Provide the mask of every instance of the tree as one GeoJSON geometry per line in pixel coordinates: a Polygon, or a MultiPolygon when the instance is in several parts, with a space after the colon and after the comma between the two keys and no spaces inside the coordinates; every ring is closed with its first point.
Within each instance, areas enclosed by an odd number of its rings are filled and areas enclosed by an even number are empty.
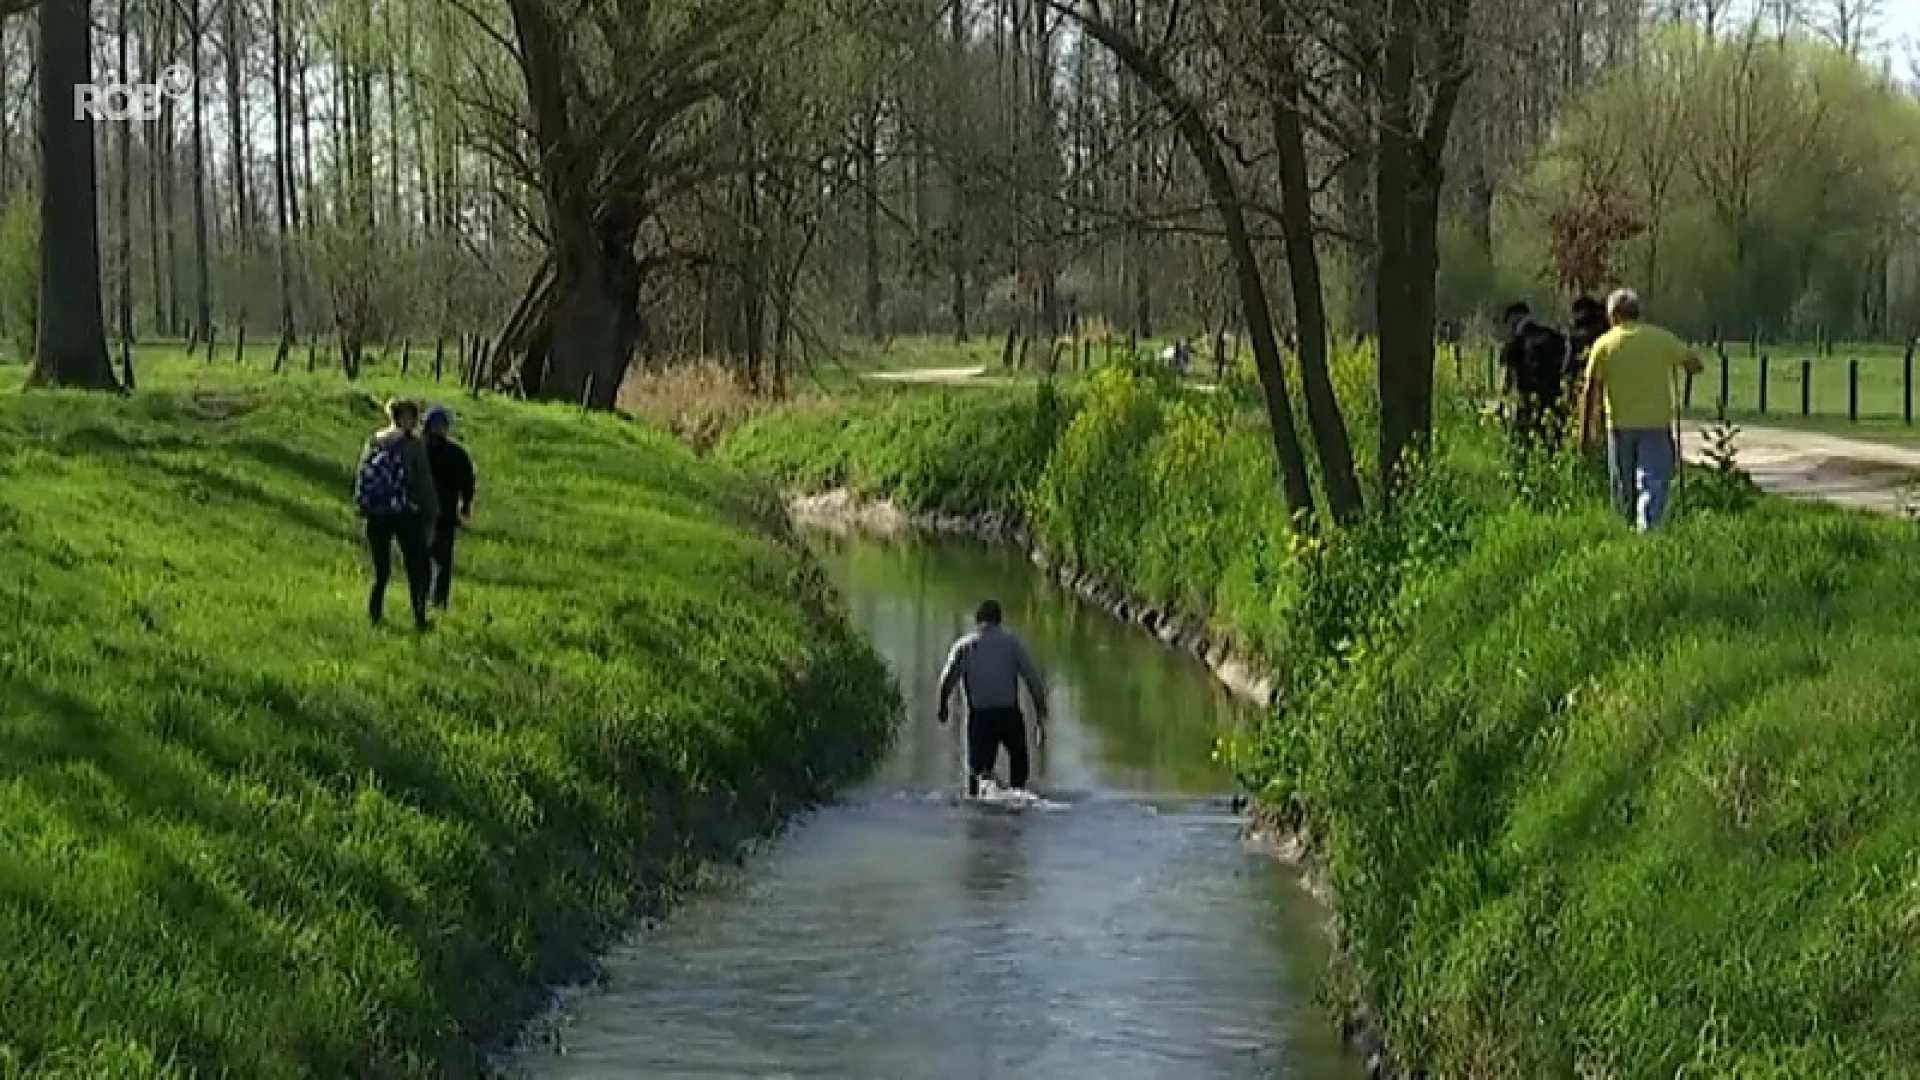
{"type": "Polygon", "coordinates": [[[75,110],[76,86],[92,81],[91,14],[89,0],[47,0],[40,6],[39,111],[41,132],[40,241],[41,285],[33,383],[95,390],[118,388],[107,350],[100,285],[94,140],[90,122],[75,110]]]}

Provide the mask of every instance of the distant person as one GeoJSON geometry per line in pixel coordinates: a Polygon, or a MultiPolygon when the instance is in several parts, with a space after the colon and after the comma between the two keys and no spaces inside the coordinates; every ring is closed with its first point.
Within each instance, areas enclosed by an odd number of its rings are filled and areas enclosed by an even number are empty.
{"type": "Polygon", "coordinates": [[[1558,331],[1537,321],[1525,301],[1509,305],[1502,318],[1508,334],[1500,356],[1503,370],[1502,394],[1515,397],[1514,438],[1523,446],[1555,443],[1565,426],[1567,339],[1558,331]]]}
{"type": "Polygon", "coordinates": [[[1581,429],[1581,448],[1590,453],[1596,448],[1599,406],[1604,399],[1608,437],[1608,457],[1615,508],[1642,533],[1656,527],[1663,518],[1677,461],[1674,373],[1681,370],[1697,375],[1703,367],[1688,345],[1663,328],[1640,322],[1641,304],[1635,292],[1623,288],[1609,295],[1606,312],[1613,326],[1589,347],[1581,429]]]}
{"type": "Polygon", "coordinates": [[[438,518],[433,529],[429,553],[431,564],[431,602],[442,611],[448,606],[453,569],[455,540],[458,529],[470,521],[475,492],[476,477],[471,458],[467,451],[449,436],[453,413],[445,406],[435,406],[427,411],[424,422],[427,450],[439,508],[438,518]]]}
{"type": "Polygon", "coordinates": [[[1591,296],[1583,295],[1573,301],[1568,335],[1568,360],[1565,371],[1569,386],[1574,386],[1584,375],[1588,351],[1596,340],[1610,329],[1610,322],[1602,304],[1591,296]]]}
{"type": "Polygon", "coordinates": [[[391,549],[397,541],[402,555],[417,630],[431,629],[427,614],[430,567],[429,550],[440,509],[427,450],[415,431],[420,419],[419,405],[411,400],[397,399],[387,404],[388,425],[370,438],[361,455],[355,482],[355,502],[366,523],[366,536],[375,572],[368,607],[369,620],[378,627],[383,621],[385,593],[391,576],[391,549]]]}
{"type": "Polygon", "coordinates": [[[949,700],[956,686],[964,686],[968,709],[968,795],[978,796],[982,780],[993,774],[1001,745],[1008,751],[1011,788],[1026,790],[1029,768],[1025,725],[1018,694],[1019,682],[1025,681],[1036,711],[1035,743],[1044,742],[1044,723],[1048,714],[1044,682],[1020,639],[1002,626],[1002,611],[998,602],[990,599],[978,606],[975,628],[954,642],[940,678],[937,717],[941,725],[947,722],[949,700]]]}

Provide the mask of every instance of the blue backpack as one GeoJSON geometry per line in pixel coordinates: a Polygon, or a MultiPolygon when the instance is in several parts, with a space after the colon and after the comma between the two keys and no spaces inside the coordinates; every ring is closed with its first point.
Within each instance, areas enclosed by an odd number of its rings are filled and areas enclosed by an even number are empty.
{"type": "Polygon", "coordinates": [[[361,515],[368,518],[394,516],[413,509],[406,485],[407,475],[399,439],[377,446],[366,458],[357,472],[354,488],[354,499],[361,515]]]}

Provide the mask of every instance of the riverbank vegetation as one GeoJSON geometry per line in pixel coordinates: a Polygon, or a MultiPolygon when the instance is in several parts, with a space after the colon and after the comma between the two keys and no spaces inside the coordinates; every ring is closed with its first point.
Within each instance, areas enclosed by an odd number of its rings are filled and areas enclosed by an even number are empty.
{"type": "MultiPolygon", "coordinates": [[[[1568,459],[1517,462],[1464,398],[1442,394],[1435,444],[1393,511],[1308,537],[1292,532],[1274,494],[1270,451],[1246,392],[1180,394],[1155,373],[1108,369],[1079,389],[902,392],[796,406],[752,419],[721,444],[721,455],[796,488],[846,486],[920,510],[1018,512],[1045,548],[1156,603],[1200,615],[1284,674],[1283,708],[1229,747],[1243,779],[1266,803],[1309,829],[1334,886],[1355,989],[1375,1007],[1396,1057],[1443,1075],[1902,1075],[1920,1049],[1920,1027],[1900,1004],[1920,988],[1917,932],[1920,742],[1908,717],[1920,670],[1897,646],[1917,629],[1914,614],[1884,600],[1920,586],[1920,541],[1906,524],[1757,499],[1741,476],[1689,470],[1668,531],[1640,538],[1612,516],[1596,472],[1568,459]]],[[[1357,429],[1365,429],[1366,354],[1336,357],[1357,429]]]]}
{"type": "Polygon", "coordinates": [[[861,770],[883,744],[893,708],[884,666],[842,618],[823,578],[752,488],[643,427],[614,418],[490,400],[457,404],[482,476],[476,524],[462,543],[452,609],[428,636],[365,624],[365,559],[349,499],[353,458],[380,416],[371,397],[342,390],[235,386],[108,397],[40,393],[0,403],[0,701],[0,848],[6,884],[0,895],[0,1076],[475,1075],[482,1045],[505,1036],[540,1003],[542,985],[580,975],[593,947],[709,859],[861,770]]]}

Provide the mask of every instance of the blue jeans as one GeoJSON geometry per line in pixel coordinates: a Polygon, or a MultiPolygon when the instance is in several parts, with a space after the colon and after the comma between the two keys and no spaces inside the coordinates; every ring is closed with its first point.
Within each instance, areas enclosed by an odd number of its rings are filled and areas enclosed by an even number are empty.
{"type": "Polygon", "coordinates": [[[1640,531],[1644,532],[1656,527],[1665,514],[1678,453],[1670,428],[1652,429],[1614,429],[1609,431],[1609,464],[1615,508],[1640,531]]]}

